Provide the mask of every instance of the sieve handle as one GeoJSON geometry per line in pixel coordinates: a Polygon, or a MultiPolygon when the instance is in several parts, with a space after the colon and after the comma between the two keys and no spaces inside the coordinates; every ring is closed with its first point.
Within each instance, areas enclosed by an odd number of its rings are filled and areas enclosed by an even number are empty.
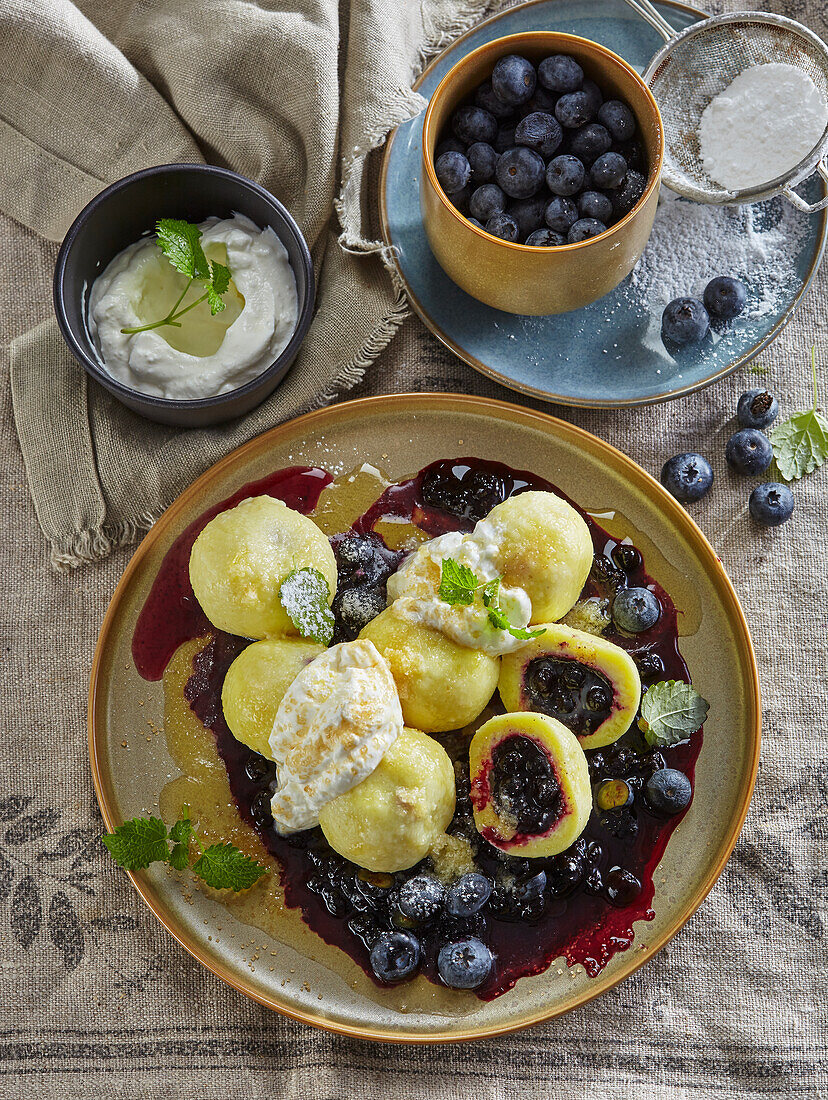
{"type": "Polygon", "coordinates": [[[665,42],[670,42],[679,33],[661,15],[650,0],[625,0],[625,2],[647,21],[661,36],[665,42]]]}
{"type": "MultiPolygon", "coordinates": [[[[782,194],[799,210],[806,213],[813,213],[828,208],[828,195],[817,203],[811,204],[807,203],[801,196],[790,187],[787,187],[782,190],[782,194]]],[[[828,184],[828,156],[821,160],[817,166],[817,170],[824,181],[828,184]]]]}

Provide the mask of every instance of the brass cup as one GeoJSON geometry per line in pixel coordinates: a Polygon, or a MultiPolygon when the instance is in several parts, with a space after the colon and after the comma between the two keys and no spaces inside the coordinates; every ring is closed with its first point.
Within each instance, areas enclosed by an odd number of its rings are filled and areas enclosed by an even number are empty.
{"type": "Polygon", "coordinates": [[[663,124],[656,101],[637,73],[617,55],[598,44],[577,36],[554,32],[529,32],[504,37],[483,45],[460,60],[440,82],[427,108],[423,129],[420,198],[424,226],[433,253],[446,274],[467,293],[489,306],[515,314],[542,315],[566,312],[586,306],[614,289],[631,271],[643,251],[652,228],[657,205],[664,150],[663,124]],[[579,243],[552,247],[527,246],[502,240],[476,227],[454,207],[439,185],[434,168],[434,148],[451,114],[491,73],[496,60],[514,52],[536,63],[549,54],[564,53],[573,56],[606,96],[626,100],[635,115],[647,157],[648,177],[644,194],[631,211],[602,235],[579,243]]]}

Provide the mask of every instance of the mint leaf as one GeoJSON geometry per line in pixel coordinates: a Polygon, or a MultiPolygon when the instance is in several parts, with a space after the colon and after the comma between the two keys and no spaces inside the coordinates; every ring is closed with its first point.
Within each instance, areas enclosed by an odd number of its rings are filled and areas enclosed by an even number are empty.
{"type": "Polygon", "coordinates": [[[689,684],[682,681],[669,680],[653,684],[642,697],[638,725],[650,747],[663,748],[670,747],[686,742],[703,724],[709,710],[709,703],[689,684]]]}
{"type": "Polygon", "coordinates": [[[189,807],[185,805],[182,809],[180,819],[171,827],[169,835],[171,840],[175,843],[187,845],[193,831],[192,823],[189,817],[189,807]]]}
{"type": "Polygon", "coordinates": [[[322,645],[329,645],[333,637],[335,622],[328,603],[330,592],[327,580],[320,571],[309,567],[292,570],[281,584],[279,594],[282,604],[293,624],[302,636],[314,640],[322,645]]]}
{"type": "Polygon", "coordinates": [[[217,262],[213,262],[211,266],[211,280],[207,287],[207,298],[212,314],[214,315],[224,310],[226,305],[221,296],[227,292],[231,276],[229,268],[217,262]]]}
{"type": "Polygon", "coordinates": [[[189,846],[183,843],[179,843],[174,845],[169,855],[169,862],[175,869],[180,871],[185,869],[189,864],[189,846]]]}
{"type": "Polygon", "coordinates": [[[769,435],[773,447],[774,459],[781,475],[787,481],[796,480],[822,466],[828,457],[828,420],[817,411],[817,384],[815,346],[811,347],[811,361],[813,384],[813,404],[811,409],[796,412],[786,420],[773,428],[769,435]]]}
{"type": "Polygon", "coordinates": [[[190,279],[210,280],[210,268],[200,243],[201,232],[196,225],[180,219],[161,219],[156,223],[157,245],[175,269],[190,279]]]}
{"type": "Polygon", "coordinates": [[[128,870],[142,869],[159,860],[166,861],[168,857],[167,829],[162,820],[154,817],[148,818],[134,818],[117,827],[114,832],[103,837],[102,841],[109,851],[116,863],[128,870]]]}
{"type": "Polygon", "coordinates": [[[208,846],[193,866],[193,871],[210,886],[217,889],[229,889],[237,891],[249,888],[268,870],[229,843],[221,843],[208,846]]]}
{"type": "Polygon", "coordinates": [[[482,586],[481,591],[484,606],[489,607],[496,605],[501,581],[499,577],[482,586]]]}
{"type": "Polygon", "coordinates": [[[521,640],[529,640],[537,637],[545,633],[545,628],[533,631],[524,628],[514,627],[510,622],[506,614],[498,605],[489,607],[488,615],[489,621],[492,625],[499,629],[505,630],[515,638],[521,640]]]}
{"type": "Polygon", "coordinates": [[[479,586],[477,578],[469,567],[450,558],[442,559],[441,568],[441,578],[438,594],[440,599],[452,605],[470,605],[474,599],[474,594],[479,586]]]}

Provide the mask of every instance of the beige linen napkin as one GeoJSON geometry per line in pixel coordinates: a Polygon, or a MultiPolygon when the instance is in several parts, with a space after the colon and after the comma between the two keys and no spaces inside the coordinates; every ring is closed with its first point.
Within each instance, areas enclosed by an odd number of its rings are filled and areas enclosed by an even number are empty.
{"type": "Polygon", "coordinates": [[[59,240],[83,205],[110,182],[143,167],[164,162],[204,160],[230,168],[265,185],[293,212],[310,244],[318,277],[318,309],[298,360],[276,393],[247,417],[213,429],[184,431],[150,424],[126,410],[87,377],[65,348],[53,319],[22,335],[11,346],[11,386],[15,421],[37,514],[57,568],[70,568],[106,556],[116,546],[133,541],[192,479],[227,451],[286,418],[320,405],[354,385],[393,335],[406,313],[403,295],[382,263],[384,250],[363,231],[362,183],[366,158],[392,128],[424,106],[409,86],[426,55],[485,13],[489,0],[423,0],[415,5],[383,0],[164,0],[1,0],[0,22],[0,209],[48,239],[59,240]]]}

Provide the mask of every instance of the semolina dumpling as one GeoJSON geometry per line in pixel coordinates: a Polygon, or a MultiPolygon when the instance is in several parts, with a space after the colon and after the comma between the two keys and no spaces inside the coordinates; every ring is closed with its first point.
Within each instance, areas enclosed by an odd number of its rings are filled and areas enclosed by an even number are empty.
{"type": "Polygon", "coordinates": [[[300,671],[324,651],[324,647],[312,641],[302,639],[287,638],[259,640],[250,645],[239,654],[228,669],[222,689],[222,705],[225,719],[234,737],[266,757],[271,758],[269,739],[279,705],[285,693],[300,671]]]}
{"type": "Polygon", "coordinates": [[[325,576],[330,590],[329,603],[333,600],[337,579],[336,561],[328,540],[312,520],[269,495],[246,499],[235,507],[221,513],[208,523],[196,539],[190,556],[189,573],[195,595],[210,622],[219,629],[241,636],[257,639],[297,633],[279,598],[279,588],[290,572],[299,568],[315,568],[325,576]]]}
{"type": "Polygon", "coordinates": [[[356,786],[326,803],[319,812],[319,823],[331,847],[346,859],[368,870],[389,873],[409,868],[419,862],[444,833],[454,814],[456,793],[454,769],[446,751],[437,741],[418,730],[405,727],[387,751],[378,766],[356,786]]]}
{"type": "Polygon", "coordinates": [[[593,545],[587,524],[573,507],[553,492],[529,491],[510,498],[495,506],[486,519],[497,528],[500,540],[499,562],[505,585],[523,588],[532,602],[532,624],[555,621],[567,613],[578,599],[593,562],[593,545]]]}
{"type": "Polygon", "coordinates": [[[436,629],[401,618],[389,607],[364,627],[359,638],[371,640],[388,663],[397,688],[405,722],[426,732],[440,732],[460,728],[473,721],[482,711],[491,698],[497,686],[500,664],[498,659],[479,650],[460,645],[436,629]]]}

